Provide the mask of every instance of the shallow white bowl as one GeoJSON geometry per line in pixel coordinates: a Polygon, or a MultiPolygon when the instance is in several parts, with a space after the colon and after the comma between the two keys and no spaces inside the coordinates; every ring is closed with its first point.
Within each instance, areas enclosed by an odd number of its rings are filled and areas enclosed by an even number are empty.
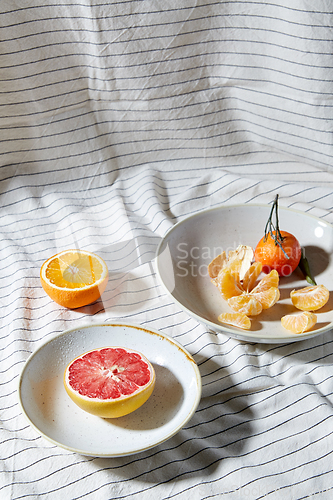
{"type": "MultiPolygon", "coordinates": [[[[317,312],[318,323],[311,331],[300,334],[292,334],[281,326],[280,320],[283,315],[296,311],[290,302],[290,290],[310,286],[298,269],[289,277],[281,278],[279,287],[281,294],[279,302],[272,308],[263,312],[253,320],[249,331],[221,324],[217,318],[223,312],[231,312],[229,306],[221,297],[217,289],[211,282],[207,272],[207,267],[210,261],[223,250],[227,252],[234,249],[240,244],[248,245],[254,248],[263,236],[271,206],[267,205],[248,205],[222,206],[200,212],[176,224],[165,236],[159,246],[156,259],[157,274],[165,290],[181,308],[212,331],[222,332],[239,340],[270,343],[283,343],[299,341],[315,336],[333,328],[333,293],[325,307],[317,312]]],[[[333,276],[332,254],[333,250],[333,226],[326,222],[301,212],[279,207],[280,229],[294,234],[304,249],[317,283],[323,284],[332,292],[333,276]]]]}
{"type": "Polygon", "coordinates": [[[201,397],[201,377],[197,366],[190,354],[176,341],[165,334],[136,325],[120,324],[97,324],[69,330],[43,344],[27,361],[20,376],[18,394],[22,411],[33,428],[41,435],[58,446],[83,455],[98,457],[116,457],[134,454],[155,447],[175,435],[190,420],[197,408],[201,397]],[[103,419],[84,412],[73,403],[65,391],[63,383],[63,374],[68,363],[77,356],[92,349],[106,346],[121,346],[131,348],[144,354],[153,365],[156,373],[156,384],[152,395],[144,405],[131,414],[115,419],[103,419]]]}

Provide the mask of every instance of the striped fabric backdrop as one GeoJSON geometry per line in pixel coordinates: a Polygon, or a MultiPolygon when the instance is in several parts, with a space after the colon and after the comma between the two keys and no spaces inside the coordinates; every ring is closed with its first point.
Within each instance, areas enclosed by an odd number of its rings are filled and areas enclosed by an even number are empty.
{"type": "Polygon", "coordinates": [[[155,0],[58,0],[0,1],[0,220],[1,224],[0,295],[0,403],[1,435],[0,498],[5,500],[34,499],[193,499],[268,500],[332,499],[333,347],[332,331],[306,341],[279,345],[240,342],[223,334],[214,335],[183,311],[165,294],[156,277],[154,259],[158,242],[175,223],[205,208],[238,203],[271,203],[278,192],[281,205],[303,211],[333,224],[332,9],[331,1],[196,0],[155,0]],[[145,452],[122,458],[99,458],[83,456],[58,447],[38,434],[22,416],[17,395],[18,380],[26,360],[40,345],[70,327],[119,320],[155,329],[174,337],[192,354],[200,369],[203,387],[202,399],[191,421],[173,438],[145,452]],[[67,310],[51,301],[40,286],[39,271],[43,262],[58,251],[74,247],[98,253],[107,261],[111,277],[101,301],[77,310],[67,310]]]}

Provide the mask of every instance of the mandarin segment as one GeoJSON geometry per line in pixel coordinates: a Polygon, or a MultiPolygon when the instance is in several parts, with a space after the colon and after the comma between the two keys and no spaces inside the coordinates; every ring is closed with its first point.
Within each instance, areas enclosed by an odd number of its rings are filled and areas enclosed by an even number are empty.
{"type": "Polygon", "coordinates": [[[224,267],[227,260],[226,254],[223,250],[223,252],[213,259],[208,266],[208,273],[214,284],[215,282],[216,277],[217,279],[219,273],[224,267]]]}
{"type": "Polygon", "coordinates": [[[244,276],[242,284],[243,288],[246,292],[250,292],[253,289],[257,279],[259,276],[262,270],[262,264],[259,262],[254,262],[247,271],[244,276]]]}
{"type": "Polygon", "coordinates": [[[239,245],[235,250],[229,251],[228,256],[228,266],[230,270],[240,282],[242,280],[245,274],[249,268],[254,257],[254,253],[252,247],[245,245],[239,245]]]}
{"type": "Polygon", "coordinates": [[[222,272],[226,272],[230,273],[233,277],[236,283],[239,284],[240,282],[240,277],[241,273],[242,263],[240,260],[236,259],[228,263],[228,264],[224,269],[222,272]]]}
{"type": "Polygon", "coordinates": [[[220,292],[223,298],[227,300],[233,296],[240,295],[243,291],[240,284],[231,273],[228,269],[220,271],[219,275],[217,279],[217,285],[220,292]]]}
{"type": "Polygon", "coordinates": [[[279,299],[280,297],[280,293],[278,288],[276,287],[272,287],[264,291],[253,293],[253,290],[251,293],[261,304],[262,305],[262,309],[268,309],[272,307],[279,299]]]}
{"type": "Polygon", "coordinates": [[[218,316],[218,320],[222,323],[248,330],[251,328],[251,322],[250,318],[243,313],[237,312],[233,312],[235,313],[223,313],[218,316]]]}
{"type": "Polygon", "coordinates": [[[315,325],[317,321],[317,317],[314,313],[307,311],[299,312],[292,314],[286,315],[281,318],[281,323],[284,328],[291,332],[299,334],[308,331],[315,325]]]}
{"type": "Polygon", "coordinates": [[[252,293],[257,293],[265,291],[271,288],[272,287],[278,288],[279,282],[279,275],[277,271],[276,270],[272,270],[271,272],[263,277],[256,286],[256,287],[252,289],[252,293]]]}
{"type": "Polygon", "coordinates": [[[293,290],[290,294],[291,300],[294,306],[298,309],[305,311],[315,311],[320,309],[328,302],[329,298],[329,290],[323,285],[318,285],[314,286],[308,286],[304,288],[297,290],[293,290]]]}
{"type": "Polygon", "coordinates": [[[212,260],[208,266],[208,273],[210,277],[212,282],[217,286],[218,278],[219,274],[223,271],[229,271],[234,277],[236,281],[242,280],[244,275],[250,266],[254,255],[252,247],[247,246],[243,245],[239,245],[236,249],[237,250],[229,251],[228,256],[225,251],[224,251],[212,260]]]}
{"type": "Polygon", "coordinates": [[[255,293],[251,292],[250,293],[244,292],[240,295],[231,297],[227,300],[228,304],[234,311],[243,313],[250,316],[258,315],[265,309],[271,308],[280,298],[280,294],[279,289],[275,287],[272,287],[267,290],[255,293]]]}
{"type": "Polygon", "coordinates": [[[243,293],[243,294],[229,298],[227,302],[228,304],[234,311],[243,313],[248,316],[252,316],[259,315],[262,311],[263,308],[261,303],[252,295],[248,293],[243,293]]]}

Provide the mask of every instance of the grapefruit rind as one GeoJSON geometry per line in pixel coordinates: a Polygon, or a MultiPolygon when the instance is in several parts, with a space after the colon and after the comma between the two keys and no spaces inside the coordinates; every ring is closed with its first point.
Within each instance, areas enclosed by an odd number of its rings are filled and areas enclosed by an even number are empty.
{"type": "MultiPolygon", "coordinates": [[[[67,393],[74,403],[83,410],[89,413],[102,418],[118,418],[129,414],[141,407],[149,398],[154,390],[156,379],[155,371],[152,365],[142,353],[128,348],[121,347],[121,348],[126,350],[127,352],[139,354],[141,358],[148,366],[151,375],[148,383],[129,395],[123,395],[116,399],[105,399],[93,398],[80,394],[71,387],[69,381],[69,369],[74,362],[89,353],[100,349],[95,349],[82,354],[77,357],[68,364],[64,373],[64,386],[67,393]]],[[[120,349],[119,345],[118,347],[110,347],[111,349],[120,349]]],[[[109,349],[104,347],[102,349],[109,349]]]]}

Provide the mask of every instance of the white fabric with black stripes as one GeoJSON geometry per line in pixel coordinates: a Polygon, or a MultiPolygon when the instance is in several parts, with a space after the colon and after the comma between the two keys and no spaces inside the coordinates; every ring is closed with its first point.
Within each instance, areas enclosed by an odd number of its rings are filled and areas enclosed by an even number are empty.
{"type": "Polygon", "coordinates": [[[177,307],[157,284],[152,264],[159,239],[178,221],[202,209],[223,204],[248,203],[271,203],[278,192],[281,203],[333,223],[332,70],[332,6],[329,0],[222,1],[100,0],[15,2],[3,0],[0,4],[0,185],[1,257],[0,261],[1,443],[0,497],[5,500],[32,499],[198,499],[328,499],[332,497],[332,430],[333,344],[332,331],[314,339],[287,345],[266,345],[240,342],[222,335],[214,336],[177,307]],[[112,319],[137,323],[167,333],[183,344],[197,361],[203,380],[202,400],[192,420],[176,436],[153,449],[133,456],[113,459],[86,458],[53,445],[35,432],[21,414],[17,398],[17,380],[26,360],[38,345],[68,328],[112,319]],[[101,251],[112,273],[103,301],[76,311],[65,310],[50,300],[40,287],[39,270],[44,259],[74,244],[89,251],[101,251]]]}

